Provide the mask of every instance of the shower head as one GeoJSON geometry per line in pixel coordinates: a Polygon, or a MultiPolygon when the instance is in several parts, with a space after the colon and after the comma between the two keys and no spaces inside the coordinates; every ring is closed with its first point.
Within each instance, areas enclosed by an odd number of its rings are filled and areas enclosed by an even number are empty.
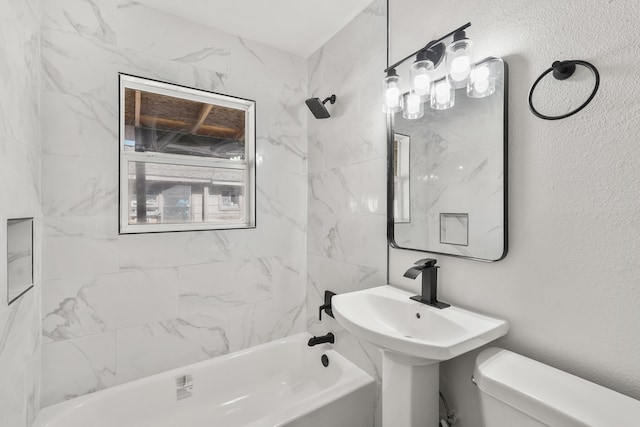
{"type": "Polygon", "coordinates": [[[305,101],[307,105],[316,119],[324,119],[330,117],[329,113],[324,105],[328,100],[332,104],[334,104],[336,100],[336,95],[334,94],[327,98],[321,102],[319,98],[310,98],[305,101]]]}

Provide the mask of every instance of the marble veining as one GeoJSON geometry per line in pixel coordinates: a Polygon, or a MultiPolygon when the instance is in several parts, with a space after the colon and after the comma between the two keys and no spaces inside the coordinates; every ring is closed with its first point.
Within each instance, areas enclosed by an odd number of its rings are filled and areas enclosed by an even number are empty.
{"type": "Polygon", "coordinates": [[[347,333],[335,320],[325,315],[319,322],[317,309],[323,302],[324,290],[331,290],[338,293],[362,289],[386,283],[386,135],[384,117],[380,110],[379,92],[369,90],[380,85],[381,73],[386,64],[385,51],[386,5],[385,1],[375,1],[308,59],[309,77],[309,96],[323,97],[335,92],[339,100],[331,109],[331,120],[308,120],[308,211],[307,254],[308,263],[306,303],[307,307],[306,326],[311,333],[318,335],[332,331],[337,336],[335,348],[378,380],[375,425],[380,426],[380,372],[381,362],[378,349],[347,333]]]}
{"type": "Polygon", "coordinates": [[[109,0],[57,0],[61,3],[64,3],[66,7],[57,9],[51,8],[47,8],[45,13],[43,27],[53,29],[59,31],[76,33],[85,37],[90,37],[95,38],[103,42],[112,44],[116,44],[116,32],[114,27],[116,15],[116,2],[109,0]]]}
{"type": "Polygon", "coordinates": [[[176,367],[303,331],[306,317],[305,290],[306,265],[307,119],[303,105],[307,89],[307,60],[129,1],[91,0],[63,0],[44,4],[42,68],[43,129],[47,136],[43,145],[44,277],[42,309],[43,353],[43,400],[49,404],[176,367]],[[257,229],[128,235],[118,235],[118,78],[119,72],[161,80],[257,101],[257,229]]]}
{"type": "MultiPolygon", "coordinates": [[[[40,408],[40,333],[39,310],[41,289],[39,257],[41,245],[41,137],[39,125],[40,121],[40,70],[41,0],[0,0],[0,128],[0,198],[4,201],[0,205],[0,218],[4,221],[9,218],[34,217],[33,252],[35,263],[33,267],[33,288],[8,306],[6,299],[9,291],[6,280],[0,280],[0,294],[3,300],[0,306],[0,426],[29,427],[40,408]]],[[[28,273],[31,269],[28,255],[22,247],[9,249],[9,265],[0,265],[0,276],[5,278],[17,269],[28,273]]],[[[5,231],[0,231],[0,238],[6,239],[5,231]]],[[[6,221],[2,226],[6,231],[6,221]]]]}

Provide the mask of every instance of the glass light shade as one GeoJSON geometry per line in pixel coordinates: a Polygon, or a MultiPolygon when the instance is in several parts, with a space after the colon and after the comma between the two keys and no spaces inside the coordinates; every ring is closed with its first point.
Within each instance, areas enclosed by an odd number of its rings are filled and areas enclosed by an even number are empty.
{"type": "Polygon", "coordinates": [[[402,111],[403,107],[403,97],[400,88],[400,77],[396,75],[394,70],[391,70],[385,78],[383,82],[383,112],[388,113],[393,113],[402,111]]]}
{"type": "Polygon", "coordinates": [[[411,66],[410,71],[412,89],[423,101],[427,99],[429,94],[432,78],[432,72],[434,69],[434,65],[432,61],[427,59],[415,61],[411,66]]]}
{"type": "Polygon", "coordinates": [[[465,87],[473,64],[472,49],[473,42],[470,40],[465,38],[453,42],[447,47],[446,56],[447,72],[452,85],[455,89],[465,87]]]}
{"type": "Polygon", "coordinates": [[[431,108],[438,110],[443,110],[448,109],[453,107],[455,103],[455,89],[450,83],[447,79],[443,79],[436,82],[433,82],[431,88],[431,108]]]}
{"type": "Polygon", "coordinates": [[[467,95],[472,98],[482,98],[492,95],[496,90],[496,82],[499,78],[499,73],[495,66],[497,62],[493,61],[487,61],[476,65],[472,68],[468,82],[467,89],[467,95]]]}
{"type": "Polygon", "coordinates": [[[404,100],[405,107],[403,111],[403,117],[406,119],[418,119],[424,116],[424,105],[422,97],[412,90],[410,93],[405,94],[405,102],[404,100]]]}

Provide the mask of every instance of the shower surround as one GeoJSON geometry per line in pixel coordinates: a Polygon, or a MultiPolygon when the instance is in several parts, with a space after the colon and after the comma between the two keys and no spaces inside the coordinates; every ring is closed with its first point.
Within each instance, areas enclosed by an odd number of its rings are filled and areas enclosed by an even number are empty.
{"type": "Polygon", "coordinates": [[[307,111],[303,109],[307,91],[307,60],[128,1],[96,0],[63,0],[45,3],[42,36],[42,92],[44,250],[43,259],[43,406],[138,378],[238,350],[305,330],[306,235],[307,225],[307,111]],[[132,235],[118,235],[118,71],[254,100],[257,104],[257,229],[132,235]]]}

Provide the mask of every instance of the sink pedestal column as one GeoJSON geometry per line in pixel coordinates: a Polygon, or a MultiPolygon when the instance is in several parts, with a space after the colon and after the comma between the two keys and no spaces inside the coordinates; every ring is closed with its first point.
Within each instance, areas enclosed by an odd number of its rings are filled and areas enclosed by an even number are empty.
{"type": "Polygon", "coordinates": [[[382,427],[437,427],[439,422],[439,366],[438,362],[402,355],[382,350],[382,427]]]}

